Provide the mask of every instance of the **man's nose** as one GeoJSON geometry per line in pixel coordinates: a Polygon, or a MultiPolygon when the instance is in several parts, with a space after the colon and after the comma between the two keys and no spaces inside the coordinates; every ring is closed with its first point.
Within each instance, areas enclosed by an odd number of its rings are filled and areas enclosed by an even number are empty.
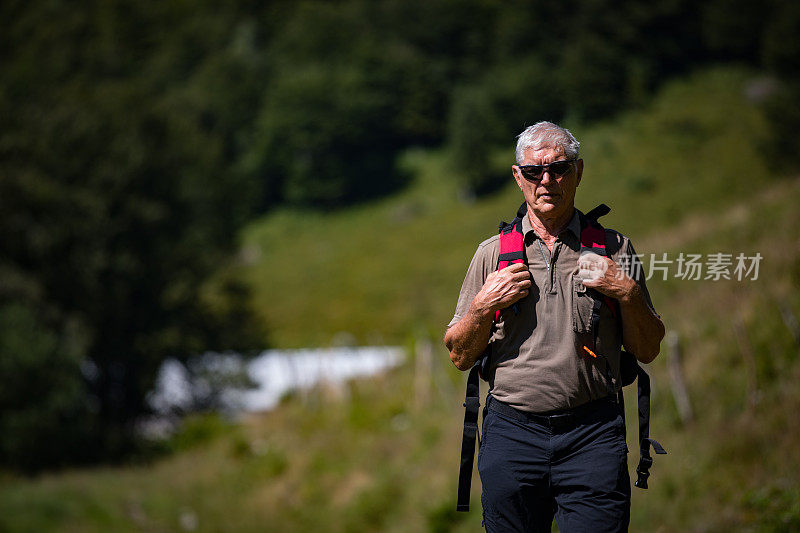
{"type": "Polygon", "coordinates": [[[540,179],[540,184],[546,185],[552,181],[552,177],[549,171],[549,169],[545,169],[542,174],[541,181],[540,179]]]}

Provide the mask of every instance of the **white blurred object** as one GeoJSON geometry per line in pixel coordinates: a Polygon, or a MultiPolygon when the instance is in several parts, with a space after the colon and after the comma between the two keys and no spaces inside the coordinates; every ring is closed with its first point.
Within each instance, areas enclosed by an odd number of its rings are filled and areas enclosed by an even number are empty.
{"type": "MultiPolygon", "coordinates": [[[[232,410],[261,411],[273,409],[285,393],[295,390],[307,390],[323,382],[330,386],[337,387],[352,378],[376,375],[386,370],[400,365],[407,358],[404,348],[395,346],[349,347],[344,346],[318,349],[278,350],[267,350],[245,363],[247,375],[256,384],[255,388],[228,388],[222,392],[222,401],[232,410]]],[[[149,405],[158,413],[165,414],[175,409],[182,410],[191,408],[192,394],[191,376],[183,364],[174,359],[168,359],[161,367],[155,389],[147,394],[149,405]]],[[[237,362],[241,356],[233,353],[219,353],[208,352],[217,368],[237,362]]]]}
{"type": "Polygon", "coordinates": [[[578,277],[583,280],[593,280],[601,278],[607,270],[608,266],[602,256],[590,251],[583,252],[578,260],[578,277]]]}

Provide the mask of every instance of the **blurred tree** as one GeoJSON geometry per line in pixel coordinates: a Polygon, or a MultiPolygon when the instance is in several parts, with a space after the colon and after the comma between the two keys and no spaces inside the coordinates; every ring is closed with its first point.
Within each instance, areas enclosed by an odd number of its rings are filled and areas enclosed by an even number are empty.
{"type": "Polygon", "coordinates": [[[778,81],[776,89],[764,102],[768,118],[771,124],[771,142],[764,148],[771,157],[772,166],[779,171],[797,171],[800,167],[800,137],[796,134],[800,129],[800,73],[800,43],[797,37],[800,33],[800,4],[793,2],[783,2],[773,13],[765,28],[763,49],[764,63],[778,81]]]}
{"type": "Polygon", "coordinates": [[[281,196],[292,203],[329,207],[391,191],[399,184],[394,168],[394,155],[400,140],[387,119],[391,114],[391,92],[373,85],[365,68],[343,65],[336,68],[309,64],[302,69],[295,67],[279,76],[270,87],[258,122],[252,162],[256,171],[282,183],[281,196]]]}
{"type": "Polygon", "coordinates": [[[498,142],[498,130],[502,129],[498,123],[497,114],[491,98],[484,94],[480,86],[463,88],[455,93],[453,106],[450,119],[450,143],[449,148],[451,165],[463,189],[464,197],[470,197],[496,188],[503,182],[491,166],[491,152],[498,142]]]}
{"type": "Polygon", "coordinates": [[[699,5],[701,15],[702,35],[707,54],[716,59],[746,62],[756,65],[760,63],[763,49],[763,41],[769,33],[764,31],[775,11],[775,1],[754,2],[750,0],[709,0],[699,5]]]}
{"type": "MultiPolygon", "coordinates": [[[[42,331],[42,341],[25,351],[23,338],[4,350],[15,353],[9,365],[53,387],[46,395],[17,387],[13,403],[3,403],[3,423],[15,425],[22,433],[2,432],[10,453],[1,457],[13,466],[48,466],[62,461],[119,457],[134,446],[134,421],[148,409],[144,400],[162,360],[168,356],[184,357],[210,349],[246,349],[264,343],[264,336],[247,312],[248,297],[241,284],[212,275],[232,257],[237,229],[250,215],[258,196],[258,185],[234,170],[237,114],[221,109],[226,103],[209,95],[215,87],[193,59],[163,70],[200,72],[179,83],[149,76],[165,58],[148,56],[148,35],[128,35],[115,29],[130,15],[135,22],[142,14],[126,4],[103,5],[82,13],[65,4],[53,3],[21,10],[13,31],[1,41],[7,74],[0,84],[0,116],[5,117],[0,141],[0,270],[9,273],[0,289],[0,300],[9,316],[7,324],[21,323],[29,331],[42,331]],[[73,428],[82,445],[69,447],[56,454],[18,446],[18,438],[48,439],[57,426],[73,428]],[[43,309],[38,315],[18,310],[23,309],[43,309]],[[90,370],[81,376],[78,364],[90,370]]],[[[210,59],[205,69],[238,67],[224,57],[210,59]]]]}
{"type": "Polygon", "coordinates": [[[3,463],[25,471],[35,471],[43,465],[59,465],[78,460],[87,461],[98,451],[92,441],[91,424],[93,417],[92,405],[85,393],[80,368],[80,344],[68,324],[61,336],[44,325],[33,309],[21,304],[9,303],[0,307],[0,415],[0,455],[3,463]]]}
{"type": "Polygon", "coordinates": [[[269,50],[275,61],[274,79],[265,89],[253,145],[245,164],[249,172],[281,186],[274,195],[289,202],[331,207],[387,193],[402,185],[404,177],[395,171],[394,156],[404,146],[442,141],[447,98],[455,79],[481,72],[481,50],[487,50],[492,34],[485,15],[494,10],[484,2],[461,0],[457,2],[383,2],[374,5],[360,2],[302,2],[273,38],[269,50]],[[428,23],[436,20],[435,31],[428,23]]]}
{"type": "Polygon", "coordinates": [[[513,151],[509,149],[509,142],[527,126],[539,120],[561,120],[565,106],[554,80],[550,76],[542,75],[548,71],[536,56],[515,59],[489,69],[482,78],[472,84],[461,87],[454,91],[448,125],[448,147],[458,180],[469,194],[483,194],[494,190],[507,183],[510,178],[510,166],[513,162],[513,151]],[[493,164],[492,155],[499,147],[508,150],[509,157],[500,168],[493,164]]]}

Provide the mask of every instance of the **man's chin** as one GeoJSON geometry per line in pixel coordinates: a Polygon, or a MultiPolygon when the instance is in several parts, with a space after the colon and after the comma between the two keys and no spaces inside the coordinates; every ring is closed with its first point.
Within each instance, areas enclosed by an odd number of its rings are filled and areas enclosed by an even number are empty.
{"type": "Polygon", "coordinates": [[[534,206],[533,210],[537,215],[549,218],[557,218],[561,216],[566,208],[560,197],[556,197],[554,202],[550,202],[539,200],[534,206]]]}
{"type": "Polygon", "coordinates": [[[537,204],[538,208],[543,211],[551,211],[556,210],[560,207],[561,201],[560,197],[554,197],[550,198],[540,198],[537,204]]]}

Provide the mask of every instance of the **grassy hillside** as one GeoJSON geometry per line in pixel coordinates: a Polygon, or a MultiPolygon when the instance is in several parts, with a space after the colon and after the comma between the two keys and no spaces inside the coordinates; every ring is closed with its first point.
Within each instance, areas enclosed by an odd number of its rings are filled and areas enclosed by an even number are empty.
{"type": "MultiPolygon", "coordinates": [[[[245,275],[258,290],[260,308],[278,346],[328,345],[342,331],[362,342],[417,343],[428,337],[436,344],[431,365],[414,361],[381,378],[288,399],[277,412],[252,417],[236,427],[221,427],[206,419],[195,425],[210,435],[199,444],[151,464],[72,471],[32,479],[0,478],[0,530],[21,531],[206,531],[480,531],[477,475],[473,493],[474,511],[466,516],[453,513],[464,377],[452,368],[439,342],[444,324],[449,320],[464,271],[478,241],[491,233],[501,215],[509,218],[521,200],[511,185],[493,196],[468,204],[458,199],[457,186],[442,155],[421,151],[406,154],[404,161],[416,184],[396,197],[335,214],[278,212],[252,225],[244,236],[245,275]]],[[[747,74],[720,69],[667,87],[650,107],[596,127],[574,130],[583,143],[587,171],[578,193],[578,207],[589,208],[602,201],[615,208],[605,223],[632,236],[640,253],[669,254],[762,253],[757,281],[651,279],[648,286],[668,328],[678,333],[683,347],[684,373],[695,414],[694,422],[682,424],[671,394],[666,353],[649,367],[655,385],[652,432],[670,452],[657,458],[649,491],[635,489],[631,531],[797,531],[800,527],[800,451],[797,446],[797,413],[800,409],[800,350],[782,318],[781,308],[800,316],[800,179],[770,176],[759,148],[767,136],[759,109],[744,98],[747,74]]],[[[629,427],[634,428],[634,394],[628,393],[629,427]]],[[[512,147],[497,159],[510,166],[512,147]]]]}

